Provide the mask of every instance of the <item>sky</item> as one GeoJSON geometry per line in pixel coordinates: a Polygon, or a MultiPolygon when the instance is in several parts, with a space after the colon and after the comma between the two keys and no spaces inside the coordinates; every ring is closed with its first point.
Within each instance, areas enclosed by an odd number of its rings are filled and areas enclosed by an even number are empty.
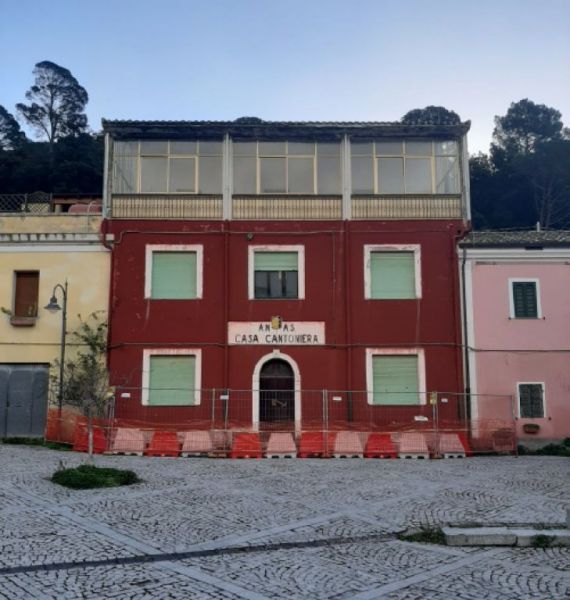
{"type": "Polygon", "coordinates": [[[86,110],[92,130],[100,129],[101,119],[231,120],[244,115],[270,120],[398,121],[408,110],[433,105],[444,105],[472,123],[469,139],[470,152],[489,151],[494,115],[504,115],[512,102],[525,98],[559,109],[566,126],[570,126],[570,0],[106,0],[0,0],[0,103],[11,112],[33,82],[32,70],[35,63],[46,59],[68,68],[90,94],[86,110]]]}

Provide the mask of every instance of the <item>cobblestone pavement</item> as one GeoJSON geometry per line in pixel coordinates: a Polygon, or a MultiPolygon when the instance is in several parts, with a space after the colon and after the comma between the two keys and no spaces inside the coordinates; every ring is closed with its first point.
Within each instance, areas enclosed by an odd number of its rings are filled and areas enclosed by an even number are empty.
{"type": "Polygon", "coordinates": [[[0,445],[0,600],[25,598],[54,599],[286,599],[488,599],[560,599],[570,597],[570,550],[559,548],[456,548],[399,541],[396,534],[411,526],[477,523],[504,524],[563,524],[570,491],[570,460],[553,457],[502,457],[433,461],[359,460],[239,460],[96,457],[96,464],[134,469],[145,481],[137,486],[103,490],[69,491],[47,480],[62,459],[67,467],[84,462],[84,455],[23,446],[0,445]]]}

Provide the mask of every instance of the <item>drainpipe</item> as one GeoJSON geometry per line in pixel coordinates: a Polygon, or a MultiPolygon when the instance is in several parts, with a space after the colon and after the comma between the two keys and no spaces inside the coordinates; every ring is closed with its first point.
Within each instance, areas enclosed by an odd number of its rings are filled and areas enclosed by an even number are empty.
{"type": "Polygon", "coordinates": [[[108,301],[107,348],[107,354],[106,359],[107,369],[110,369],[110,354],[111,332],[113,308],[114,281],[115,277],[115,271],[113,246],[107,241],[108,220],[104,215],[103,218],[100,229],[100,242],[105,248],[111,252],[110,261],[111,261],[110,270],[110,277],[108,301]]]}
{"type": "Polygon", "coordinates": [[[464,355],[465,381],[465,399],[466,417],[469,421],[471,418],[471,394],[470,379],[471,375],[470,371],[469,352],[469,345],[467,321],[467,312],[466,289],[465,277],[466,267],[466,247],[463,245],[462,250],[461,277],[462,307],[463,317],[463,341],[464,345],[463,349],[464,355]]]}

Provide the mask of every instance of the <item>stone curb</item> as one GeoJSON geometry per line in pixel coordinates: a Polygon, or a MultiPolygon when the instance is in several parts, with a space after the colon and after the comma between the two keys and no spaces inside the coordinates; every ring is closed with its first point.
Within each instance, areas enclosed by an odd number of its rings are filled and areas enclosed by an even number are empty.
{"type": "Polygon", "coordinates": [[[570,546],[570,529],[542,529],[524,528],[494,527],[462,528],[452,527],[443,527],[442,529],[448,546],[508,546],[531,547],[538,536],[549,539],[551,546],[570,546]]]}

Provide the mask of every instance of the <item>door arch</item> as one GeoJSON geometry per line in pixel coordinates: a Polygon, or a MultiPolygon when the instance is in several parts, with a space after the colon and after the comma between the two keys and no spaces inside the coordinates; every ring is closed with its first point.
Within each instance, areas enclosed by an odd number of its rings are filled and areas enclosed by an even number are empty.
{"type": "Polygon", "coordinates": [[[260,423],[269,426],[285,426],[294,422],[294,374],[290,364],[279,358],[273,358],[264,363],[261,369],[259,379],[260,386],[259,393],[259,403],[260,423]]]}
{"type": "Polygon", "coordinates": [[[277,428],[281,422],[284,426],[286,421],[297,430],[300,430],[301,418],[301,385],[300,372],[297,364],[293,358],[275,349],[273,352],[262,357],[255,366],[252,379],[252,425],[254,429],[258,429],[262,423],[277,428]],[[268,415],[267,409],[262,409],[262,404],[271,403],[271,400],[277,400],[274,413],[268,415]],[[278,417],[273,420],[267,420],[268,416],[278,417]],[[276,388],[281,386],[287,388],[281,391],[276,388]],[[277,392],[271,396],[271,392],[277,392]]]}

